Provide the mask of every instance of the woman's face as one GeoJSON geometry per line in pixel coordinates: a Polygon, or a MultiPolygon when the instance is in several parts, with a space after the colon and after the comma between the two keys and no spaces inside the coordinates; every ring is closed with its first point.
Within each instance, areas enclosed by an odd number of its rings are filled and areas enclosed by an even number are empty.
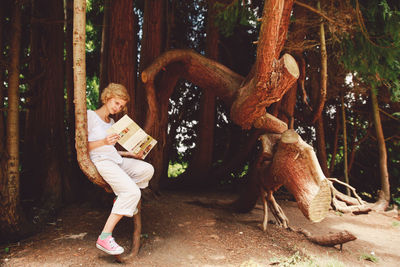
{"type": "Polygon", "coordinates": [[[111,115],[116,114],[122,111],[122,110],[125,106],[127,102],[128,101],[126,101],[122,99],[117,97],[113,97],[113,98],[108,99],[105,105],[110,113],[111,115]]]}

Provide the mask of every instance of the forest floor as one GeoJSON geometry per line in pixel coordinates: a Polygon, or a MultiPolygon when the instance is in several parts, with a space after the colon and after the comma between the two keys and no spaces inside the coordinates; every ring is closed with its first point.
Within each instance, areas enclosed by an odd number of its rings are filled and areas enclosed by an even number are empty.
{"type": "MultiPolygon", "coordinates": [[[[137,258],[121,264],[116,262],[114,257],[103,253],[95,247],[95,242],[108,214],[108,210],[92,209],[89,204],[68,206],[58,215],[56,224],[48,224],[43,231],[18,243],[1,246],[0,265],[9,266],[172,266],[268,266],[272,265],[279,266],[399,266],[400,258],[400,219],[398,214],[391,213],[387,214],[373,213],[359,215],[339,214],[332,211],[321,223],[312,223],[303,216],[297,207],[295,202],[282,200],[278,201],[290,220],[290,226],[296,229],[303,228],[316,235],[332,233],[347,230],[356,236],[357,240],[344,244],[341,252],[338,247],[324,247],[311,243],[302,234],[280,228],[273,223],[273,215],[265,233],[261,229],[263,213],[260,203],[250,213],[240,214],[231,212],[227,209],[207,204],[219,201],[231,201],[235,198],[232,194],[218,193],[198,193],[165,192],[157,199],[145,197],[143,202],[142,219],[143,225],[141,247],[137,258]]],[[[124,218],[114,232],[114,236],[119,244],[126,248],[130,248],[133,226],[132,219],[124,218]]]]}

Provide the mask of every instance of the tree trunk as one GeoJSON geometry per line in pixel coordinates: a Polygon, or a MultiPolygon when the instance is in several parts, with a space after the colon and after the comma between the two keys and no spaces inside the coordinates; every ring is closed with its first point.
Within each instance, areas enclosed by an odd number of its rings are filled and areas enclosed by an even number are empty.
{"type": "Polygon", "coordinates": [[[64,47],[64,31],[62,22],[64,18],[63,13],[63,0],[52,1],[36,0],[33,6],[33,16],[40,21],[33,21],[32,30],[32,35],[35,35],[37,43],[31,43],[31,54],[36,54],[30,66],[32,77],[41,71],[41,77],[30,82],[30,91],[32,92],[31,105],[27,122],[26,143],[27,152],[25,156],[25,162],[28,166],[27,173],[38,189],[38,195],[48,208],[60,206],[63,199],[63,185],[69,188],[68,177],[62,170],[67,170],[66,165],[67,160],[64,119],[64,72],[63,67],[64,47]]]}
{"type": "Polygon", "coordinates": [[[12,37],[10,45],[10,59],[8,73],[9,73],[8,88],[7,135],[6,145],[7,157],[1,157],[1,170],[2,174],[0,177],[0,199],[1,203],[0,216],[0,234],[6,241],[16,237],[22,230],[21,225],[23,221],[23,215],[20,209],[20,184],[19,161],[19,77],[20,73],[19,68],[20,60],[21,38],[21,2],[15,1],[13,5],[12,26],[12,37]]]}
{"type": "MultiPolygon", "coordinates": [[[[327,88],[328,75],[327,72],[327,54],[325,37],[324,22],[323,24],[322,19],[321,17],[320,30],[320,48],[321,58],[320,81],[320,90],[318,90],[319,94],[318,95],[318,105],[315,105],[314,109],[312,123],[316,122],[319,117],[321,116],[324,106],[326,100],[327,88]]],[[[318,0],[317,6],[318,4],[318,8],[320,11],[320,3],[318,0]]],[[[324,169],[327,170],[326,163],[325,164],[324,169]]]]}
{"type": "MultiPolygon", "coordinates": [[[[348,156],[347,137],[347,122],[345,109],[344,102],[344,92],[342,92],[341,95],[341,102],[342,118],[343,138],[343,145],[344,163],[344,175],[345,181],[348,185],[349,184],[348,167],[348,156]]],[[[351,196],[350,195],[350,192],[348,188],[346,188],[347,195],[351,196]]]]}
{"type": "MultiPolygon", "coordinates": [[[[202,184],[201,178],[207,177],[212,165],[213,156],[214,138],[216,103],[216,98],[213,90],[202,90],[200,101],[200,116],[198,125],[196,146],[190,161],[186,179],[190,180],[195,184],[202,184]]],[[[207,0],[208,12],[206,31],[206,57],[218,61],[218,48],[219,36],[218,29],[215,24],[215,15],[216,11],[214,7],[215,0],[207,0]]]]}
{"type": "Polygon", "coordinates": [[[104,12],[103,16],[102,35],[101,49],[100,53],[101,55],[100,62],[99,81],[100,79],[99,86],[99,95],[100,97],[102,91],[107,86],[109,82],[108,74],[109,60],[108,62],[110,52],[109,49],[110,49],[109,45],[110,37],[109,39],[110,19],[110,8],[111,0],[104,0],[104,12]]]}
{"type": "Polygon", "coordinates": [[[339,111],[339,107],[337,104],[336,109],[335,117],[336,119],[336,125],[335,129],[333,145],[331,163],[330,161],[329,173],[333,173],[335,165],[336,160],[336,156],[337,152],[339,135],[340,125],[340,118],[339,111]]]}
{"type": "Polygon", "coordinates": [[[379,196],[378,200],[374,209],[384,211],[388,207],[390,200],[390,191],[389,176],[387,166],[387,154],[386,147],[382,125],[379,112],[379,107],[377,95],[375,90],[371,89],[372,110],[373,114],[376,133],[378,143],[379,157],[379,165],[381,185],[381,189],[379,192],[379,196]]]}
{"type": "MultiPolygon", "coordinates": [[[[5,130],[5,119],[4,100],[4,92],[5,88],[4,85],[4,68],[3,64],[0,64],[0,159],[1,159],[6,155],[2,155],[4,154],[5,130]]],[[[4,57],[3,54],[3,46],[4,18],[4,11],[4,7],[0,9],[0,62],[2,62],[4,57]]],[[[1,176],[0,180],[2,180],[1,176]]],[[[1,172],[0,175],[2,175],[1,172]]]]}
{"type": "Polygon", "coordinates": [[[88,178],[89,180],[103,188],[107,191],[111,192],[110,186],[106,183],[98,172],[95,166],[89,157],[88,144],[87,118],[86,95],[86,70],[85,43],[86,9],[86,4],[85,0],[74,0],[73,45],[74,80],[75,123],[76,131],[75,133],[77,157],[79,165],[82,170],[88,178]]]}
{"type": "MultiPolygon", "coordinates": [[[[164,49],[165,42],[164,38],[165,26],[165,1],[159,0],[149,0],[145,2],[143,24],[143,35],[141,45],[139,71],[141,72],[151,64],[155,58],[156,58],[161,54],[164,49]]],[[[143,84],[139,82],[135,98],[137,102],[135,108],[136,121],[141,125],[145,122],[147,108],[146,97],[146,93],[143,84]]],[[[154,182],[159,180],[159,175],[157,168],[159,166],[154,166],[156,170],[155,174],[150,183],[153,187],[156,183],[154,182]]],[[[156,156],[154,152],[152,154],[156,156]]]]}
{"type": "Polygon", "coordinates": [[[72,31],[73,27],[72,23],[73,17],[73,0],[67,0],[65,3],[65,48],[66,52],[65,67],[65,80],[67,95],[66,108],[67,124],[68,128],[67,139],[68,146],[67,146],[69,162],[75,157],[74,144],[74,135],[75,131],[74,124],[74,107],[73,98],[74,100],[73,91],[73,74],[72,49],[72,31]]]}
{"type": "MultiPolygon", "coordinates": [[[[149,0],[145,2],[143,22],[143,35],[141,43],[140,62],[139,67],[140,73],[148,66],[161,54],[164,49],[165,43],[165,38],[164,34],[165,30],[165,5],[166,1],[158,0],[149,0]]],[[[167,123],[164,121],[156,121],[156,125],[147,132],[154,137],[159,142],[156,149],[152,151],[148,158],[155,168],[155,172],[150,184],[151,188],[155,191],[158,191],[161,176],[165,174],[163,172],[167,159],[165,152],[167,148],[162,148],[161,145],[166,137],[166,133],[160,135],[161,132],[167,131],[167,123]]],[[[135,109],[135,118],[139,125],[143,125],[147,117],[148,104],[146,100],[146,92],[143,83],[139,82],[135,98],[136,102],[135,109]]],[[[154,96],[157,103],[155,111],[160,119],[161,105],[163,101],[168,101],[168,99],[160,99],[158,94],[154,96]]]]}
{"type": "MultiPolygon", "coordinates": [[[[327,164],[326,146],[325,139],[325,134],[322,113],[321,115],[321,111],[314,122],[314,124],[316,131],[316,136],[317,146],[316,148],[318,160],[325,175],[329,175],[329,170],[327,164]]],[[[321,102],[326,102],[320,99],[321,95],[320,90],[321,84],[318,80],[318,74],[316,71],[311,74],[311,86],[312,94],[311,94],[314,113],[320,108],[321,102]]],[[[315,116],[317,115],[312,115],[315,116]]]]}
{"type": "Polygon", "coordinates": [[[136,21],[137,23],[136,15],[134,14],[133,1],[129,0],[113,0],[110,4],[110,14],[112,14],[109,19],[110,24],[108,34],[108,55],[107,66],[102,66],[107,68],[108,78],[107,84],[111,82],[123,84],[127,88],[131,101],[127,104],[128,108],[128,112],[130,116],[134,116],[135,100],[135,88],[137,73],[136,69],[137,55],[137,40],[136,36],[137,32],[136,21]]]}

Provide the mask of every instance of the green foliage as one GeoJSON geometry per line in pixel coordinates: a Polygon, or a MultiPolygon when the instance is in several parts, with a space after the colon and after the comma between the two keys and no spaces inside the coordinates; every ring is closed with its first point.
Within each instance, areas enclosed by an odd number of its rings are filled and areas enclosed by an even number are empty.
{"type": "Polygon", "coordinates": [[[360,9],[362,13],[362,21],[361,25],[355,33],[346,37],[341,44],[343,53],[341,58],[346,68],[355,73],[358,78],[366,83],[371,85],[374,90],[382,86],[390,88],[393,100],[400,101],[400,17],[399,4],[385,0],[375,0],[373,1],[360,1],[360,9]]]}
{"type": "Polygon", "coordinates": [[[283,257],[275,258],[271,259],[272,264],[279,264],[277,265],[283,267],[292,266],[310,266],[308,267],[314,266],[318,266],[318,265],[314,263],[312,259],[306,255],[302,255],[299,250],[294,253],[294,254],[288,257],[283,257]]]}
{"type": "Polygon", "coordinates": [[[170,161],[169,163],[168,170],[168,177],[171,178],[175,178],[184,173],[188,165],[187,162],[181,162],[183,163],[175,162],[174,163],[170,161]]]}
{"type": "Polygon", "coordinates": [[[370,261],[375,263],[379,262],[379,258],[375,256],[374,252],[370,252],[372,253],[365,253],[361,254],[360,258],[361,260],[365,260],[370,261]]]}
{"type": "Polygon", "coordinates": [[[253,10],[247,5],[243,5],[243,1],[236,0],[231,3],[227,5],[217,2],[215,4],[214,8],[218,11],[215,22],[219,28],[221,33],[226,37],[232,36],[237,25],[250,26],[255,26],[257,23],[257,19],[253,10]]]}
{"type": "Polygon", "coordinates": [[[92,77],[87,77],[86,99],[87,103],[87,109],[94,110],[98,108],[99,106],[99,78],[96,76],[92,77]]]}

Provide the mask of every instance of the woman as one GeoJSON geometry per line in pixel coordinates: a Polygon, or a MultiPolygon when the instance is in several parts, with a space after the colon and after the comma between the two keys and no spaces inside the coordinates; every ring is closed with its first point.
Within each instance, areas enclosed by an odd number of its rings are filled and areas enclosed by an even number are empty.
{"type": "Polygon", "coordinates": [[[152,165],[139,159],[141,155],[135,155],[130,152],[118,152],[114,146],[118,140],[119,134],[107,134],[107,129],[113,125],[114,121],[110,116],[121,112],[126,109],[126,105],[129,100],[129,96],[125,87],[119,84],[111,83],[104,90],[101,95],[102,106],[95,111],[87,110],[88,124],[88,128],[89,154],[92,161],[103,178],[111,187],[117,197],[114,203],[112,210],[96,243],[96,247],[105,252],[112,255],[117,255],[123,253],[124,249],[115,242],[112,233],[116,225],[124,215],[130,217],[137,213],[137,206],[141,196],[141,189],[146,188],[154,173],[154,169],[152,165]],[[121,157],[120,155],[134,157],[134,158],[121,157]]]}

